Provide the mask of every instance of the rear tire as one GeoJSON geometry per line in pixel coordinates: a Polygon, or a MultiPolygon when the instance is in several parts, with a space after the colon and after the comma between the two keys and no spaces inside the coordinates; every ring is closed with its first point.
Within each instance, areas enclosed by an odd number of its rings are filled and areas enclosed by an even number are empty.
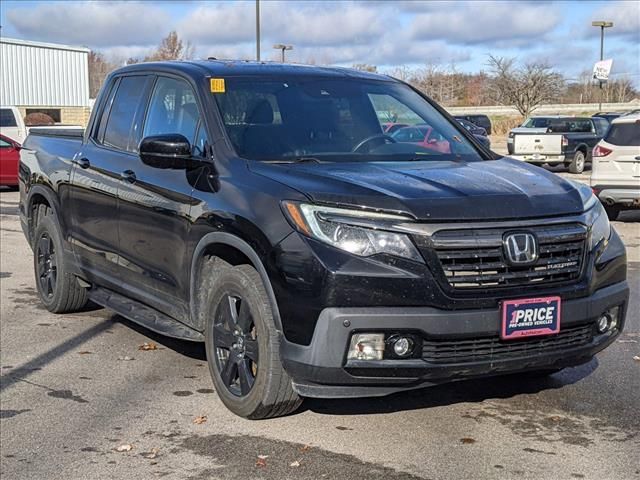
{"type": "Polygon", "coordinates": [[[274,321],[272,308],[260,275],[252,266],[244,265],[234,267],[217,260],[214,265],[222,270],[216,273],[217,280],[208,293],[207,318],[205,340],[208,365],[218,396],[228,409],[239,416],[250,419],[262,419],[283,416],[294,412],[300,405],[302,401],[292,388],[291,380],[282,365],[279,354],[280,338],[274,321]]]}
{"type": "Polygon", "coordinates": [[[584,171],[585,165],[586,160],[585,155],[582,151],[577,151],[574,156],[574,157],[569,165],[569,169],[570,173],[576,174],[580,174],[584,171]]]}
{"type": "Polygon", "coordinates": [[[609,206],[605,205],[604,208],[609,220],[613,221],[617,220],[619,216],[622,209],[621,209],[620,205],[613,205],[609,206]]]}
{"type": "Polygon", "coordinates": [[[39,223],[36,228],[33,241],[34,261],[34,268],[37,291],[42,302],[49,311],[55,313],[68,313],[78,311],[85,307],[88,302],[87,290],[79,285],[76,277],[70,271],[69,265],[65,262],[62,240],[59,229],[51,215],[39,219],[39,223]]]}

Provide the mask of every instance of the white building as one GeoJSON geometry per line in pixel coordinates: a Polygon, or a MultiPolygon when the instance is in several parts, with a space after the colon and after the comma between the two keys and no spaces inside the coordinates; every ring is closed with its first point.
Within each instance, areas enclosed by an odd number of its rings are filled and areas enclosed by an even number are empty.
{"type": "Polygon", "coordinates": [[[86,48],[5,38],[0,38],[0,105],[17,106],[24,117],[30,113],[41,112],[50,115],[57,123],[86,125],[90,112],[88,66],[89,49],[86,48]]]}

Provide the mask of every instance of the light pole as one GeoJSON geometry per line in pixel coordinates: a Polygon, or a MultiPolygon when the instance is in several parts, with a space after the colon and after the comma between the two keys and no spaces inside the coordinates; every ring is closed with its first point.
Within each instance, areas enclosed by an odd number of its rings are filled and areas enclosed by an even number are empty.
{"type": "Polygon", "coordinates": [[[256,0],[255,6],[256,14],[255,12],[256,20],[256,59],[259,63],[260,59],[260,8],[259,1],[261,0],[256,0]]]}
{"type": "Polygon", "coordinates": [[[273,45],[274,50],[275,49],[281,50],[281,59],[282,63],[285,63],[285,51],[288,50],[292,50],[294,46],[290,45],[280,44],[277,44],[273,45]]]}
{"type": "MultiPolygon", "coordinates": [[[[596,27],[600,27],[601,32],[600,41],[600,61],[604,60],[604,32],[605,28],[613,27],[613,22],[603,21],[593,21],[592,26],[596,27]]],[[[600,79],[599,84],[601,92],[600,95],[599,110],[602,110],[602,97],[603,81],[600,79]]]]}

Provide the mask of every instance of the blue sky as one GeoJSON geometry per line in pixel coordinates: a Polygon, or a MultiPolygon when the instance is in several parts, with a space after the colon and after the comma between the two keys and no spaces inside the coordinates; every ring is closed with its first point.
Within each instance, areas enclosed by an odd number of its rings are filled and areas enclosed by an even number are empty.
{"type": "MultiPolygon", "coordinates": [[[[458,70],[473,72],[485,68],[488,55],[517,57],[521,60],[546,60],[567,77],[577,77],[582,71],[589,70],[599,55],[599,29],[590,26],[592,19],[613,20],[615,25],[606,32],[605,56],[614,58],[613,75],[629,75],[636,85],[640,85],[640,0],[606,1],[459,1],[303,1],[262,0],[261,5],[263,59],[276,59],[278,54],[270,47],[275,43],[293,44],[294,50],[287,53],[290,61],[345,65],[356,63],[376,64],[383,71],[402,65],[413,67],[435,64],[444,67],[454,63],[458,70]]],[[[255,58],[255,4],[254,0],[165,2],[119,1],[19,1],[3,0],[0,18],[2,36],[86,46],[100,51],[115,60],[145,55],[172,29],[195,46],[197,56],[225,58],[255,58]]]]}

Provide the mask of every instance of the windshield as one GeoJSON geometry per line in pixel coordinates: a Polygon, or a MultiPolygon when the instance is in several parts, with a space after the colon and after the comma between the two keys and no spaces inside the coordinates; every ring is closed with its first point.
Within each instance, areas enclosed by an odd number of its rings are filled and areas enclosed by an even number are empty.
{"type": "Polygon", "coordinates": [[[313,159],[320,161],[392,161],[415,160],[453,160],[478,161],[483,159],[478,152],[451,123],[418,94],[406,86],[396,82],[314,76],[295,76],[284,79],[245,77],[225,78],[225,92],[214,94],[229,137],[239,155],[248,159],[266,161],[294,161],[313,159]],[[419,139],[402,131],[415,126],[421,132],[419,139]]]}

